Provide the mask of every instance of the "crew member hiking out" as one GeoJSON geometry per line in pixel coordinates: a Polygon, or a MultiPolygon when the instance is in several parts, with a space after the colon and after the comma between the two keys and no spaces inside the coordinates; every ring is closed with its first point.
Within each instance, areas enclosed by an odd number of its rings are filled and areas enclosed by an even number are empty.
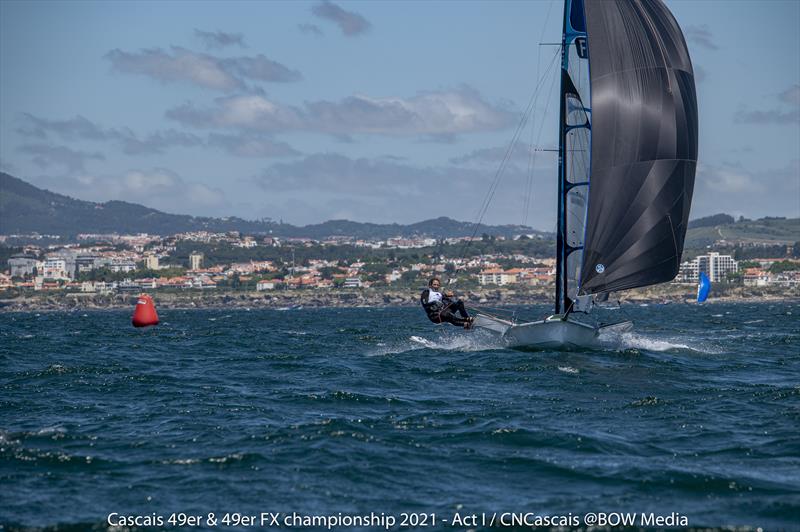
{"type": "Polygon", "coordinates": [[[430,279],[427,289],[423,290],[420,297],[420,301],[427,315],[432,322],[437,323],[447,322],[457,326],[462,326],[466,329],[470,329],[474,318],[469,316],[462,301],[454,297],[453,291],[441,292],[441,280],[435,277],[430,279]],[[456,315],[457,312],[460,316],[456,315]]]}

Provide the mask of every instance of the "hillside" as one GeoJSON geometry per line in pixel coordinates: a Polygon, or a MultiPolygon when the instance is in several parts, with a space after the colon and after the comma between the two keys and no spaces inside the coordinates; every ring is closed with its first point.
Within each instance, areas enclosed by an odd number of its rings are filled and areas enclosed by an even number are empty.
{"type": "Polygon", "coordinates": [[[792,244],[800,240],[800,218],[783,218],[767,217],[762,219],[752,220],[744,220],[712,225],[705,225],[695,226],[690,222],[685,244],[685,248],[705,248],[723,239],[730,244],[736,243],[767,242],[777,244],[792,244]]]}
{"type": "MultiPolygon", "coordinates": [[[[332,220],[317,224],[298,226],[268,221],[251,221],[235,217],[216,218],[169,214],[140,205],[121,201],[98,203],[79,200],[38,188],[22,180],[5,173],[0,173],[0,234],[40,233],[71,237],[80,233],[144,233],[167,235],[181,232],[205,230],[215,232],[238,231],[250,234],[270,234],[281,237],[322,239],[333,236],[347,236],[365,239],[384,239],[397,236],[424,236],[442,238],[472,235],[474,224],[443,217],[407,225],[362,223],[345,220],[332,220]]],[[[768,242],[779,244],[791,244],[800,240],[800,218],[768,218],[735,221],[731,215],[719,214],[690,221],[685,244],[686,249],[703,249],[723,239],[729,243],[768,242]]],[[[553,234],[536,231],[530,228],[516,225],[480,226],[476,233],[510,237],[524,233],[537,233],[548,239],[554,238],[553,234]]]]}
{"type": "MultiPolygon", "coordinates": [[[[472,223],[443,218],[428,220],[409,225],[360,223],[344,220],[335,220],[300,227],[268,221],[250,221],[235,217],[216,218],[169,214],[140,205],[121,201],[98,203],[79,200],[38,188],[22,180],[5,173],[0,173],[0,235],[35,233],[71,237],[80,233],[114,233],[125,234],[146,233],[160,235],[203,230],[215,232],[238,231],[250,234],[271,234],[275,236],[319,239],[334,236],[383,239],[398,236],[426,236],[440,238],[467,236],[473,233],[475,227],[472,223]]],[[[519,226],[481,226],[478,233],[509,237],[523,233],[538,233],[531,228],[519,226]]]]}

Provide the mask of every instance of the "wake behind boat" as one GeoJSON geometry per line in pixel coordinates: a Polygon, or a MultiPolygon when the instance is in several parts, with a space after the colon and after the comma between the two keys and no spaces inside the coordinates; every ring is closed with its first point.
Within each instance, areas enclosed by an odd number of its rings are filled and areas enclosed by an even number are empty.
{"type": "MultiPolygon", "coordinates": [[[[660,0],[565,0],[561,52],[555,313],[545,320],[519,323],[479,313],[473,325],[501,334],[510,346],[540,348],[593,347],[604,328],[579,321],[575,315],[588,315],[596,299],[602,302],[609,293],[671,281],[678,274],[688,220],[696,168],[698,139],[698,117],[693,70],[685,40],[676,20],[660,0]]],[[[612,325],[618,329],[632,328],[631,321],[612,325]]]]}

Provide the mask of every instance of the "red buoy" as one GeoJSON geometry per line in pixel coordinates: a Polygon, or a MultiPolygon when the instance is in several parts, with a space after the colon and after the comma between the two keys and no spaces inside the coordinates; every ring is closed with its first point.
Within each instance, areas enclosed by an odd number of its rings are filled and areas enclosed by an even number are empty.
{"type": "Polygon", "coordinates": [[[151,297],[146,294],[141,294],[138,299],[132,318],[132,323],[134,327],[144,327],[158,324],[159,322],[154,303],[151,297]]]}

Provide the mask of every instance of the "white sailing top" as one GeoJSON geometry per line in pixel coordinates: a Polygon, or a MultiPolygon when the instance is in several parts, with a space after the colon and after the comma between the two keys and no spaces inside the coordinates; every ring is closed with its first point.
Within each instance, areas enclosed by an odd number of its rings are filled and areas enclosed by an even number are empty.
{"type": "Polygon", "coordinates": [[[428,299],[427,303],[441,302],[443,297],[441,292],[435,291],[432,287],[429,291],[428,299]]]}

